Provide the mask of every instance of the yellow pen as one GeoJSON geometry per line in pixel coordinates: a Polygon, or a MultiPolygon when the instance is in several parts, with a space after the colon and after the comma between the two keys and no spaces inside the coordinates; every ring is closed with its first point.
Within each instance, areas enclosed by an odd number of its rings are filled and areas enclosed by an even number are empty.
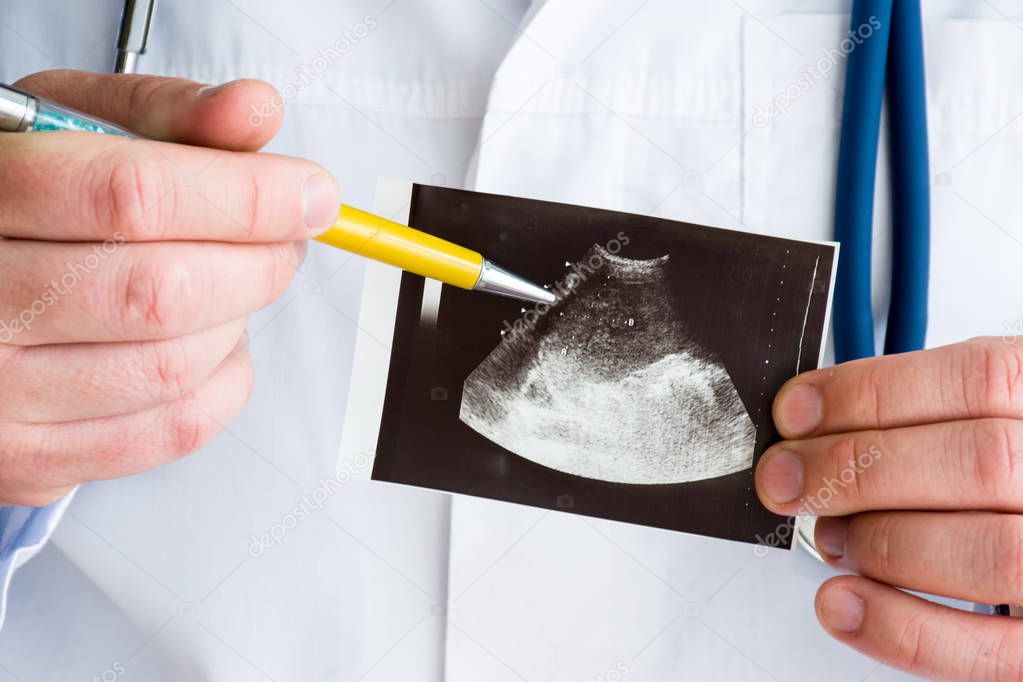
{"type": "MultiPolygon", "coordinates": [[[[553,293],[497,266],[476,252],[431,235],[349,206],[342,205],[335,225],[316,239],[321,242],[461,288],[491,293],[531,302],[552,304],[557,299],[553,293]]],[[[17,132],[51,130],[76,130],[135,137],[131,132],[101,119],[56,104],[0,83],[0,131],[17,132]]]]}
{"type": "Polygon", "coordinates": [[[347,205],[342,205],[335,225],[315,239],[320,242],[427,277],[461,288],[501,295],[530,302],[553,304],[556,299],[555,294],[497,266],[477,252],[432,235],[347,205]]]}

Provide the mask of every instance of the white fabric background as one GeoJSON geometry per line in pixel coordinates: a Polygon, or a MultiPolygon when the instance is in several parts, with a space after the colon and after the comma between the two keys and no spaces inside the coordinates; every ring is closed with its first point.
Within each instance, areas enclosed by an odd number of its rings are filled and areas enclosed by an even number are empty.
{"type": "MultiPolygon", "coordinates": [[[[88,679],[122,663],[126,680],[590,680],[624,664],[627,679],[771,680],[892,680],[905,678],[834,643],[818,628],[812,612],[812,592],[830,572],[799,552],[757,555],[747,546],[404,488],[352,483],[257,559],[249,555],[250,534],[266,532],[333,471],[354,342],[362,269],[360,261],[315,245],[289,293],[249,325],[258,376],[254,399],[241,418],[202,452],[155,472],[82,488],[47,548],[14,576],[8,621],[0,635],[0,680],[88,679]]],[[[818,240],[829,237],[842,70],[810,90],[768,128],[751,130],[751,108],[781,91],[844,30],[849,3],[837,0],[648,1],[526,0],[310,0],[299,7],[260,0],[163,0],[143,70],[215,82],[247,75],[282,85],[344,31],[372,15],[379,26],[289,104],[283,129],[270,151],[313,157],[337,175],[351,204],[371,207],[375,177],[394,177],[571,202],[818,240]]],[[[925,2],[934,170],[934,264],[931,345],[1004,331],[1023,318],[1020,213],[1023,89],[1017,86],[1020,60],[1022,2],[925,2]]],[[[6,81],[53,66],[106,69],[121,3],[35,1],[0,6],[0,76],[6,81]]],[[[886,173],[879,181],[877,310],[885,303],[886,173]]]]}

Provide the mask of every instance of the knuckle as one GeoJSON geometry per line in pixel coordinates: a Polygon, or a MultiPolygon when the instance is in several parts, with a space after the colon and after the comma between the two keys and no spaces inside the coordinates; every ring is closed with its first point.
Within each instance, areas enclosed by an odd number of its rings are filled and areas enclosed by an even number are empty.
{"type": "Polygon", "coordinates": [[[926,632],[928,624],[932,622],[932,615],[925,613],[916,613],[907,618],[900,628],[896,646],[896,650],[907,668],[911,672],[920,670],[927,662],[930,656],[926,632]]]}
{"type": "Polygon", "coordinates": [[[129,111],[146,111],[152,108],[153,99],[159,90],[160,85],[162,81],[156,79],[146,78],[138,78],[129,81],[128,90],[126,98],[128,105],[129,111]]]}
{"type": "Polygon", "coordinates": [[[835,496],[844,495],[847,504],[863,501],[869,493],[868,484],[862,470],[856,465],[857,457],[861,444],[859,436],[854,434],[840,436],[829,447],[827,453],[827,459],[830,463],[830,478],[822,481],[822,485],[832,489],[835,496]]]}
{"type": "Polygon", "coordinates": [[[202,292],[202,272],[183,263],[164,264],[154,260],[140,260],[129,263],[124,280],[121,307],[124,327],[132,330],[140,321],[144,328],[159,336],[167,336],[187,327],[187,322],[194,314],[194,307],[197,302],[196,292],[202,292]]]}
{"type": "Polygon", "coordinates": [[[994,518],[986,545],[989,549],[987,556],[976,558],[983,563],[978,567],[979,575],[983,575],[983,571],[989,570],[993,564],[996,568],[996,576],[999,594],[1005,594],[1005,598],[1013,603],[1023,602],[1023,517],[1012,515],[1001,515],[994,518]]]}
{"type": "Polygon", "coordinates": [[[180,400],[171,407],[167,424],[166,447],[172,457],[176,458],[194,452],[207,442],[215,433],[213,422],[199,409],[193,405],[191,400],[180,400]]]}
{"type": "Polygon", "coordinates": [[[179,398],[190,386],[194,363],[190,355],[185,341],[180,338],[166,340],[152,347],[152,357],[148,356],[143,345],[141,351],[143,355],[142,361],[148,370],[147,381],[152,386],[151,397],[158,400],[179,398]]]}
{"type": "Polygon", "coordinates": [[[264,215],[264,210],[262,205],[264,201],[260,180],[255,172],[248,172],[248,188],[241,202],[242,220],[242,224],[249,235],[253,235],[259,227],[258,223],[260,215],[264,215]]]}
{"type": "Polygon", "coordinates": [[[239,241],[266,241],[265,216],[273,214],[274,208],[270,194],[262,186],[262,181],[255,169],[243,169],[231,184],[229,190],[224,192],[218,202],[219,211],[213,216],[225,224],[225,228],[234,232],[239,241]]]}
{"type": "Polygon", "coordinates": [[[266,274],[265,281],[266,290],[264,298],[264,307],[269,306],[281,294],[293,277],[293,273],[289,272],[287,268],[283,267],[286,258],[285,251],[293,248],[288,244],[272,244],[267,246],[268,262],[265,270],[266,274]]]}
{"type": "MultiPolygon", "coordinates": [[[[222,411],[232,416],[241,410],[251,396],[254,385],[254,369],[247,349],[242,349],[240,358],[227,360],[232,367],[229,383],[220,382],[226,387],[227,393],[221,408],[231,406],[229,410],[207,410],[200,407],[200,396],[183,397],[170,405],[166,424],[166,439],[165,448],[173,458],[181,457],[199,449],[221,430],[225,416],[215,417],[210,414],[222,411]]],[[[210,380],[215,382],[218,378],[215,374],[210,380]]]]}
{"type": "Polygon", "coordinates": [[[993,414],[1023,416],[1023,343],[1006,343],[998,339],[982,338],[967,343],[966,364],[962,369],[964,385],[963,390],[970,412],[976,417],[993,414]]]}
{"type": "Polygon", "coordinates": [[[872,573],[880,576],[891,577],[897,575],[900,569],[899,562],[900,557],[893,553],[893,548],[898,544],[893,542],[893,537],[896,530],[896,515],[888,513],[873,513],[854,517],[848,532],[848,543],[859,556],[859,562],[865,565],[869,564],[872,573]]]}
{"type": "Polygon", "coordinates": [[[1021,499],[1019,478],[1021,473],[1020,458],[1023,453],[1023,422],[1007,419],[982,419],[969,422],[966,427],[967,437],[970,442],[959,449],[959,453],[970,453],[963,461],[973,460],[972,477],[976,482],[984,499],[996,508],[1019,504],[1021,499]]]}
{"type": "Polygon", "coordinates": [[[173,187],[173,180],[162,163],[154,159],[145,159],[123,153],[119,150],[113,150],[96,157],[93,162],[97,167],[89,190],[97,224],[106,226],[114,233],[123,235],[127,241],[146,241],[159,240],[165,235],[166,225],[172,221],[172,216],[167,216],[168,206],[173,206],[173,202],[160,201],[173,187]]]}
{"type": "Polygon", "coordinates": [[[870,427],[876,429],[882,429],[885,423],[884,414],[889,403],[887,399],[889,382],[887,364],[873,361],[864,361],[863,370],[859,377],[859,385],[855,387],[856,394],[861,401],[864,419],[869,420],[870,427]]]}

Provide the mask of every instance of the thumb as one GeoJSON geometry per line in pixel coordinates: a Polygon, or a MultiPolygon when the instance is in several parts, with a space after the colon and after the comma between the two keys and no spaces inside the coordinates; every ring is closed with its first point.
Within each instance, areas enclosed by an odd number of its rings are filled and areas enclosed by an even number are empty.
{"type": "Polygon", "coordinates": [[[185,79],[133,74],[106,74],[66,70],[53,70],[30,75],[17,82],[15,86],[42,97],[120,125],[148,138],[237,151],[255,151],[265,145],[276,133],[280,124],[280,107],[271,106],[278,93],[270,84],[256,80],[236,80],[217,87],[210,87],[185,79]]]}

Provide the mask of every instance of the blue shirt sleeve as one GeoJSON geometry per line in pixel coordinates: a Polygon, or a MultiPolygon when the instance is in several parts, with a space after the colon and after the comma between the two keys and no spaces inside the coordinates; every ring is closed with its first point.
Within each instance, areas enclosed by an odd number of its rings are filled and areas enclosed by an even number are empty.
{"type": "Polygon", "coordinates": [[[52,534],[74,495],[74,491],[46,507],[0,506],[0,627],[3,623],[6,611],[8,590],[15,571],[23,565],[43,547],[52,534]]]}

